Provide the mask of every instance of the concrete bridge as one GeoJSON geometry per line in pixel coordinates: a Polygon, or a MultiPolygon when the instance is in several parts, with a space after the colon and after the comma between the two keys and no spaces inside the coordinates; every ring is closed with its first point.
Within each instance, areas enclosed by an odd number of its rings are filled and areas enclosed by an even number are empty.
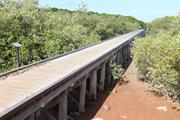
{"type": "Polygon", "coordinates": [[[78,50],[69,54],[58,57],[51,58],[26,67],[20,68],[14,71],[9,72],[1,75],[0,79],[0,120],[67,120],[69,111],[69,108],[76,108],[73,110],[82,113],[85,111],[86,102],[92,100],[96,100],[97,93],[105,90],[106,86],[112,83],[112,77],[110,69],[110,62],[113,56],[116,58],[112,61],[115,63],[120,64],[125,68],[126,63],[130,61],[130,47],[132,42],[136,37],[140,37],[144,35],[144,30],[138,30],[122,35],[106,41],[78,50]]]}

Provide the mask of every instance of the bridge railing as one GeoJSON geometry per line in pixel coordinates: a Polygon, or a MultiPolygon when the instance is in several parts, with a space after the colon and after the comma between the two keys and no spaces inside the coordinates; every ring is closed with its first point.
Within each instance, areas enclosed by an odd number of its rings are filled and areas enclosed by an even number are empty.
{"type": "MultiPolygon", "coordinates": [[[[118,35],[116,36],[106,40],[100,41],[96,43],[89,45],[86,46],[81,48],[70,51],[59,55],[54,55],[56,56],[51,57],[35,62],[28,65],[25,65],[18,68],[16,68],[13,70],[8,71],[3,73],[0,73],[0,80],[3,80],[10,76],[18,75],[27,71],[34,68],[35,67],[39,67],[39,66],[47,63],[48,62],[64,56],[77,52],[82,50],[93,46],[96,45],[103,43],[103,42],[111,40],[119,37],[120,36],[122,35],[118,35]]],[[[143,36],[145,35],[145,31],[143,29],[143,32],[138,35],[143,36]]],[[[135,37],[137,37],[136,35],[135,37]]]]}

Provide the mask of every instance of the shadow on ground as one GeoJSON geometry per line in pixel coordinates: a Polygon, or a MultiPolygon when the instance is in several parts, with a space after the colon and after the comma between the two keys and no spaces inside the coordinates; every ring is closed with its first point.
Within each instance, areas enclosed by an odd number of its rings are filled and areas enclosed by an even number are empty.
{"type": "MultiPolygon", "coordinates": [[[[107,86],[106,84],[106,90],[103,92],[98,92],[97,95],[97,100],[95,101],[86,101],[86,111],[80,115],[75,118],[75,120],[89,120],[93,119],[96,114],[100,109],[103,105],[106,100],[115,87],[117,83],[117,81],[114,81],[112,85],[108,87],[107,86]]],[[[132,61],[132,60],[131,60],[125,64],[124,66],[125,72],[131,63],[132,61]]],[[[129,84],[127,83],[129,82],[125,83],[126,84],[129,84]]],[[[124,85],[124,82],[122,82],[123,83],[124,85]]]]}

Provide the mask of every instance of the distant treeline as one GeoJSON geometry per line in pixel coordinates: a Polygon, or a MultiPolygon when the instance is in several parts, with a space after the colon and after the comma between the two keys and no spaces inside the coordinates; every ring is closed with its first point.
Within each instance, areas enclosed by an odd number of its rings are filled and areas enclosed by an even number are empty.
{"type": "Polygon", "coordinates": [[[75,49],[95,43],[99,41],[107,39],[117,35],[121,34],[141,28],[145,28],[145,24],[143,22],[136,19],[130,16],[113,15],[105,14],[100,14],[92,12],[87,12],[86,8],[82,4],[76,11],[72,11],[54,8],[38,8],[38,0],[0,0],[0,72],[3,72],[15,68],[16,64],[15,59],[15,49],[12,45],[13,42],[19,41],[23,45],[20,49],[20,61],[21,65],[26,65],[34,62],[35,61],[41,60],[55,55],[64,53],[75,49]]]}
{"type": "Polygon", "coordinates": [[[138,40],[135,41],[133,49],[134,60],[136,64],[138,67],[139,71],[150,84],[153,91],[158,94],[162,95],[166,95],[167,97],[180,100],[180,16],[172,16],[170,17],[166,17],[154,20],[149,24],[147,25],[148,30],[148,34],[145,38],[138,40]]]}

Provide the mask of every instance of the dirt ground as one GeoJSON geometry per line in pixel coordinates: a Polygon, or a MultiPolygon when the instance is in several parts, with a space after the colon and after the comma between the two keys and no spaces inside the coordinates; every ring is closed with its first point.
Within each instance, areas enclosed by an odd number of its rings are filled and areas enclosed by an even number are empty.
{"type": "Polygon", "coordinates": [[[86,108],[86,112],[79,116],[76,120],[90,120],[93,118],[100,118],[104,120],[180,120],[180,111],[175,111],[177,110],[172,109],[173,103],[169,101],[163,97],[159,97],[148,91],[148,89],[147,84],[143,82],[138,80],[137,77],[136,70],[134,64],[132,63],[127,70],[124,75],[125,84],[124,84],[120,86],[116,86],[113,90],[117,92],[105,93],[99,93],[98,97],[96,102],[89,103],[87,104],[91,104],[86,108]],[[159,109],[157,108],[160,107],[159,109]]]}

